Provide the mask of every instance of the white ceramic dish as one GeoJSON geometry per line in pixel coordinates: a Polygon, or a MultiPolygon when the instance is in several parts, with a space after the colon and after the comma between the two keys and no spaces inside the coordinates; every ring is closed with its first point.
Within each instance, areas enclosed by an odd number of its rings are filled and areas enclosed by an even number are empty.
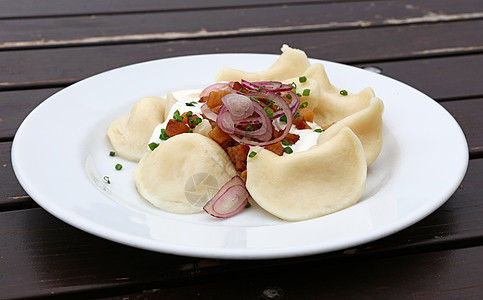
{"type": "Polygon", "coordinates": [[[267,68],[279,57],[274,55],[248,54],[213,54],[171,58],[142,63],[111,70],[83,80],[53,95],[36,108],[23,122],[14,139],[12,150],[13,167],[21,184],[29,195],[42,207],[58,218],[89,233],[123,244],[159,252],[198,257],[235,259],[259,259],[301,256],[345,249],[381,238],[408,227],[431,213],[443,204],[454,192],[465,174],[468,162],[467,144],[461,129],[451,115],[433,100],[420,92],[395,80],[357,68],[320,60],[311,61],[323,63],[333,84],[355,93],[370,85],[384,102],[384,147],[379,157],[369,169],[366,190],[360,202],[351,207],[324,217],[296,223],[280,221],[254,205],[235,217],[224,220],[215,219],[206,214],[186,215],[171,214],[158,210],[139,197],[132,182],[132,174],[135,164],[108,155],[112,149],[105,135],[106,128],[112,120],[129,113],[131,106],[142,97],[152,95],[162,96],[169,91],[199,88],[212,84],[217,70],[224,65],[248,71],[259,71],[267,68]],[[117,162],[125,167],[120,171],[113,169],[117,162]],[[110,185],[102,179],[109,175],[110,185]]]}

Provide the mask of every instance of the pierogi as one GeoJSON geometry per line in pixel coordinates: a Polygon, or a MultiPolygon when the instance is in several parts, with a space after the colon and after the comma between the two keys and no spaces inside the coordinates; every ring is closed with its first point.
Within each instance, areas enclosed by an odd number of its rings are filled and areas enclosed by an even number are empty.
{"type": "MultiPolygon", "coordinates": [[[[130,114],[112,122],[107,131],[107,135],[118,155],[129,160],[140,161],[134,172],[134,182],[140,195],[155,206],[163,210],[174,213],[195,213],[203,211],[203,206],[225,183],[238,174],[246,177],[246,189],[254,201],[267,212],[281,219],[289,221],[300,221],[318,217],[338,211],[358,202],[365,188],[367,167],[377,159],[382,147],[382,117],[384,105],[371,88],[367,88],[357,93],[342,94],[340,89],[331,84],[322,64],[311,64],[304,52],[284,45],[282,49],[282,54],[274,64],[266,70],[258,72],[248,72],[222,67],[215,78],[218,82],[258,81],[274,81],[292,85],[299,91],[305,91],[300,97],[301,108],[308,107],[313,113],[313,123],[307,121],[305,129],[293,128],[302,137],[310,135],[301,132],[310,133],[312,145],[293,148],[302,150],[292,153],[282,148],[285,153],[277,155],[260,146],[245,146],[244,150],[236,149],[230,152],[210,133],[218,128],[214,121],[199,111],[190,111],[188,117],[202,115],[199,122],[184,133],[163,139],[172,117],[180,123],[186,112],[174,111],[176,100],[170,93],[167,98],[151,97],[143,98],[134,106],[130,114]],[[242,172],[232,159],[242,155],[247,168],[242,172]],[[157,139],[159,132],[153,133],[153,129],[159,130],[159,123],[164,131],[157,139]],[[314,140],[314,132],[318,133],[314,140]]],[[[279,129],[281,124],[278,119],[272,122],[279,129]]],[[[183,120],[189,128],[191,121],[183,120]]]]}

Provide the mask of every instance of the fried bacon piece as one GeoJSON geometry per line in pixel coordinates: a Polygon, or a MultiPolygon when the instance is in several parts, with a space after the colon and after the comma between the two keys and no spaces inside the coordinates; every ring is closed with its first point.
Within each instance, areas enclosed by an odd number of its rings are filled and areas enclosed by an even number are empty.
{"type": "Polygon", "coordinates": [[[227,146],[226,151],[229,156],[231,160],[235,165],[235,169],[239,172],[243,172],[246,168],[247,164],[247,156],[250,149],[250,147],[246,145],[239,144],[239,145],[228,147],[227,146]]]}
{"type": "Polygon", "coordinates": [[[232,138],[227,134],[221,130],[218,126],[216,126],[208,133],[209,137],[219,144],[225,151],[227,147],[229,147],[234,142],[232,138]]]}
{"type": "Polygon", "coordinates": [[[177,121],[173,119],[170,119],[167,124],[166,128],[166,132],[170,138],[171,137],[183,133],[188,133],[190,129],[187,125],[182,122],[177,121]]]}
{"type": "Polygon", "coordinates": [[[280,156],[284,153],[284,148],[281,143],[282,142],[278,142],[264,147],[265,149],[270,151],[280,156]]]}
{"type": "Polygon", "coordinates": [[[305,121],[308,122],[313,122],[314,118],[314,114],[312,110],[310,108],[306,107],[302,108],[299,108],[298,111],[299,115],[304,118],[305,121]]]}

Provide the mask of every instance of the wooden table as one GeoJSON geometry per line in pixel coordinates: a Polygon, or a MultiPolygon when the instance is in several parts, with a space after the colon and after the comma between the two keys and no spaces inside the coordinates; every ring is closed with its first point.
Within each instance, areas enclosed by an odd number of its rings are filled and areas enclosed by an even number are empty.
{"type": "Polygon", "coordinates": [[[299,2],[286,0],[204,1],[140,1],[2,0],[0,4],[0,298],[16,298],[40,296],[115,297],[128,299],[141,297],[246,299],[365,298],[395,299],[400,298],[475,299],[483,296],[483,199],[481,195],[483,172],[483,0],[336,1],[324,0],[299,2]],[[100,72],[128,64],[155,59],[194,54],[231,52],[278,53],[282,43],[305,50],[308,56],[362,67],[373,66],[381,69],[382,73],[417,88],[437,101],[454,116],[464,131],[469,145],[470,162],[466,176],[454,195],[440,208],[422,221],[389,237],[350,249],[307,257],[256,261],[217,260],[177,256],[150,252],[114,243],[83,232],[60,221],[38,206],[23,190],[13,173],[10,152],[15,131],[28,113],[49,96],[77,81],[100,72]]]}

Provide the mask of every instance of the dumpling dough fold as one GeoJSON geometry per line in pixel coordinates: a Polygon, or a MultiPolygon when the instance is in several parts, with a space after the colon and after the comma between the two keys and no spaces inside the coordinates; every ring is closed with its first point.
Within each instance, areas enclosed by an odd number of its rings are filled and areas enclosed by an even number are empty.
{"type": "Polygon", "coordinates": [[[134,179],[138,192],[147,200],[157,207],[165,211],[176,213],[194,213],[201,212],[205,203],[213,197],[223,185],[236,175],[235,169],[228,156],[218,144],[209,138],[197,133],[185,133],[170,138],[162,143],[153,151],[142,158],[134,172],[134,179]]]}
{"type": "Polygon", "coordinates": [[[166,98],[155,97],[151,96],[140,99],[133,107],[129,115],[123,116],[113,121],[109,126],[107,130],[107,135],[117,155],[128,160],[135,161],[139,161],[148,150],[147,145],[154,129],[158,124],[163,123],[168,116],[171,106],[177,101],[170,92],[166,98]]]}
{"type": "Polygon", "coordinates": [[[376,159],[380,153],[383,143],[383,123],[382,116],[384,109],[383,102],[378,98],[374,97],[367,108],[348,116],[333,125],[320,135],[317,143],[320,144],[329,140],[339,132],[343,127],[348,127],[357,135],[361,142],[365,153],[367,164],[368,165],[372,164],[376,159]]]}
{"type": "Polygon", "coordinates": [[[248,159],[247,166],[247,179],[246,186],[252,197],[261,207],[270,213],[284,220],[293,221],[307,220],[329,214],[355,204],[360,198],[365,188],[367,166],[362,144],[354,133],[347,127],[342,129],[330,140],[323,144],[318,144],[306,151],[283,156],[279,156],[265,149],[259,151],[256,156],[248,159]]]}

